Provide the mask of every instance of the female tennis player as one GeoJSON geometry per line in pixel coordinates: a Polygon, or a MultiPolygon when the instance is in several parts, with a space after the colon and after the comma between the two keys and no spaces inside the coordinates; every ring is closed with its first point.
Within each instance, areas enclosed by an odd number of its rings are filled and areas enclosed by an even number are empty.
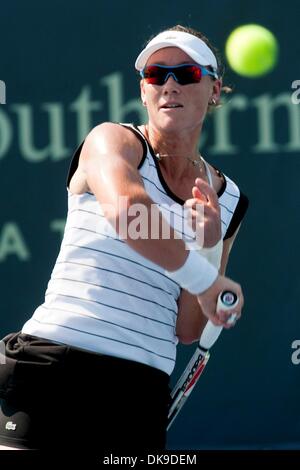
{"type": "Polygon", "coordinates": [[[165,445],[169,397],[169,377],[175,365],[177,343],[197,340],[207,319],[218,325],[229,327],[226,322],[232,311],[216,312],[216,302],[221,290],[232,290],[240,299],[234,313],[240,318],[244,297],[239,285],[220,274],[210,259],[218,258],[224,271],[230,249],[246,209],[247,201],[233,181],[208,163],[197,148],[207,113],[219,104],[222,87],[222,66],[212,47],[203,35],[193,30],[178,26],[157,34],[138,55],[135,66],[140,75],[141,100],[148,112],[148,122],[139,126],[105,122],[95,127],[76,151],[71,164],[68,179],[68,216],[61,248],[50,279],[43,304],[38,307],[20,331],[4,337],[6,364],[0,366],[0,442],[4,448],[47,449],[60,447],[102,452],[115,449],[137,450],[163,449],[165,445]]]}

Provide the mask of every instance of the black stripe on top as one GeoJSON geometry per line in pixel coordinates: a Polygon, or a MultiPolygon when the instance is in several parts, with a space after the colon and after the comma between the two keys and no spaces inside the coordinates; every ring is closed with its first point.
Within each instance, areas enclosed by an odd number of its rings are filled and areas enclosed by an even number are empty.
{"type": "Polygon", "coordinates": [[[137,127],[136,125],[132,124],[123,124],[122,122],[121,126],[132,131],[137,137],[141,143],[143,148],[143,155],[141,160],[138,166],[138,170],[141,168],[146,158],[147,154],[147,146],[144,135],[142,133],[137,127]]]}
{"type": "MultiPolygon", "coordinates": [[[[165,181],[163,176],[153,148],[147,139],[146,139],[150,153],[156,168],[158,177],[162,186],[166,192],[169,197],[181,205],[185,205],[185,201],[180,198],[176,195],[174,194],[165,181]]],[[[220,189],[217,194],[219,198],[222,194],[223,194],[227,186],[227,181],[225,177],[220,170],[214,167],[220,177],[222,177],[223,181],[222,185],[220,189]]]]}
{"type": "Polygon", "coordinates": [[[84,302],[88,302],[93,303],[107,307],[111,308],[112,309],[125,312],[148,320],[153,322],[158,323],[174,328],[175,324],[171,324],[160,320],[155,319],[145,315],[126,309],[120,307],[116,307],[106,303],[87,298],[72,295],[64,294],[56,292],[47,291],[45,297],[47,297],[53,295],[64,297],[72,299],[80,300],[84,302]]]}
{"type": "Polygon", "coordinates": [[[247,197],[241,192],[240,193],[240,197],[237,205],[232,217],[224,238],[224,240],[229,238],[233,236],[243,219],[245,215],[249,205],[249,201],[247,197]]]}
{"type": "Polygon", "coordinates": [[[44,322],[38,320],[34,318],[32,318],[32,320],[40,324],[45,325],[54,325],[70,330],[76,331],[82,334],[106,339],[110,341],[115,342],[136,348],[141,349],[164,359],[171,360],[169,361],[176,362],[173,358],[159,354],[153,351],[147,349],[141,346],[132,344],[127,342],[108,337],[90,332],[82,331],[78,329],[70,327],[71,326],[61,325],[56,323],[44,322]]]}
{"type": "Polygon", "coordinates": [[[122,259],[126,261],[140,266],[146,269],[154,272],[160,275],[165,278],[169,281],[175,286],[179,286],[179,284],[168,276],[158,270],[145,265],[135,260],[119,255],[117,255],[114,253],[98,249],[69,243],[64,245],[64,246],[68,247],[66,246],[74,247],[82,249],[89,250],[105,254],[109,256],[110,256],[122,259]]]}
{"type": "Polygon", "coordinates": [[[133,297],[140,300],[144,302],[148,302],[154,305],[156,305],[169,311],[175,315],[176,317],[177,313],[175,310],[165,306],[153,300],[147,299],[143,297],[125,291],[100,284],[93,283],[85,280],[79,279],[70,278],[53,276],[50,281],[61,280],[72,282],[75,282],[93,286],[103,289],[114,291],[127,296],[133,297]]]}
{"type": "MultiPolygon", "coordinates": [[[[109,321],[102,318],[96,317],[89,315],[85,312],[84,314],[82,313],[71,311],[73,310],[58,308],[56,306],[55,311],[63,312],[77,316],[83,318],[88,318],[94,321],[104,323],[118,327],[118,328],[133,332],[156,340],[165,342],[167,343],[176,344],[175,342],[170,339],[159,337],[149,334],[142,332],[138,330],[121,325],[115,322],[109,321]]],[[[45,305],[41,305],[40,308],[47,310],[53,311],[53,309],[54,308],[46,307],[45,305]]]]}
{"type": "MultiPolygon", "coordinates": [[[[66,184],[68,188],[72,177],[77,169],[78,165],[79,159],[85,139],[84,139],[82,143],[78,146],[73,154],[70,164],[67,177],[67,178],[66,184]]],[[[140,162],[138,166],[138,170],[142,166],[146,157],[147,153],[147,146],[145,140],[145,139],[142,134],[135,126],[116,123],[116,124],[120,125],[125,128],[131,130],[137,137],[141,143],[143,148],[143,154],[140,162]]]]}
{"type": "Polygon", "coordinates": [[[121,273],[121,272],[106,268],[91,265],[80,262],[81,263],[77,262],[68,260],[69,261],[66,260],[62,261],[57,261],[56,265],[57,264],[74,264],[80,266],[82,266],[99,270],[112,273],[126,278],[131,279],[137,282],[147,285],[152,288],[155,289],[159,290],[167,294],[173,298],[173,294],[170,292],[158,286],[155,286],[151,284],[140,279],[138,279],[134,277],[127,274],[121,273]]]}
{"type": "Polygon", "coordinates": [[[83,145],[85,140],[77,147],[77,148],[73,154],[70,164],[68,172],[66,184],[68,189],[72,177],[74,174],[78,166],[79,159],[83,145]]]}

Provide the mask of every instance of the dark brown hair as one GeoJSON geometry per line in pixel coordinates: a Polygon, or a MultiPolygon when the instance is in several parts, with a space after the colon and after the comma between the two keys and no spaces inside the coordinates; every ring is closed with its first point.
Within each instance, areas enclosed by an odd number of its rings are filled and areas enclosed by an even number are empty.
{"type": "Polygon", "coordinates": [[[203,41],[211,50],[215,56],[217,60],[218,69],[217,71],[220,78],[222,78],[222,77],[224,73],[224,67],[221,56],[217,48],[212,45],[206,36],[202,33],[190,27],[186,27],[179,25],[177,25],[167,29],[167,31],[178,31],[188,33],[195,36],[203,41]]]}

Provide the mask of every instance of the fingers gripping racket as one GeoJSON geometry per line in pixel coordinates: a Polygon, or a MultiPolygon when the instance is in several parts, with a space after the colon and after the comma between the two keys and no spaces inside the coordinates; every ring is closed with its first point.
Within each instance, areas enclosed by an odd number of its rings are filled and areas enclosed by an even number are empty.
{"type": "MultiPolygon", "coordinates": [[[[167,430],[169,429],[183,405],[189,396],[203,371],[209,359],[210,355],[209,350],[217,340],[222,330],[222,326],[215,326],[212,322],[208,321],[201,335],[197,348],[179,379],[171,392],[171,402],[169,410],[167,430]]],[[[226,310],[234,308],[238,303],[238,297],[233,292],[225,291],[219,295],[217,306],[217,310],[226,310]]],[[[236,315],[232,314],[228,321],[230,323],[234,322],[236,315]]]]}

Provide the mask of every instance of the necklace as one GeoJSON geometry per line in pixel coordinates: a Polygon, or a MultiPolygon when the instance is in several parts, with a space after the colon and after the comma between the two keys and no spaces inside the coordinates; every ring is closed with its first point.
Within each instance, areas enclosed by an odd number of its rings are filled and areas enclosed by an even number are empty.
{"type": "MultiPolygon", "coordinates": [[[[199,154],[196,159],[193,158],[189,156],[185,156],[184,158],[185,158],[191,162],[194,166],[202,166],[203,170],[205,166],[204,162],[203,157],[199,154]]],[[[170,157],[175,157],[179,158],[184,156],[172,154],[174,155],[156,153],[155,155],[158,161],[162,160],[163,158],[170,157]]]]}
{"type": "MultiPolygon", "coordinates": [[[[160,161],[164,158],[169,157],[185,158],[191,162],[194,166],[199,166],[200,172],[205,172],[206,174],[206,166],[203,158],[200,153],[199,155],[198,153],[197,158],[194,158],[190,156],[186,156],[173,154],[172,155],[168,154],[162,154],[158,152],[154,154],[158,161],[160,161]]],[[[146,125],[145,128],[144,126],[146,136],[149,143],[150,143],[149,135],[148,130],[146,125]]]]}

